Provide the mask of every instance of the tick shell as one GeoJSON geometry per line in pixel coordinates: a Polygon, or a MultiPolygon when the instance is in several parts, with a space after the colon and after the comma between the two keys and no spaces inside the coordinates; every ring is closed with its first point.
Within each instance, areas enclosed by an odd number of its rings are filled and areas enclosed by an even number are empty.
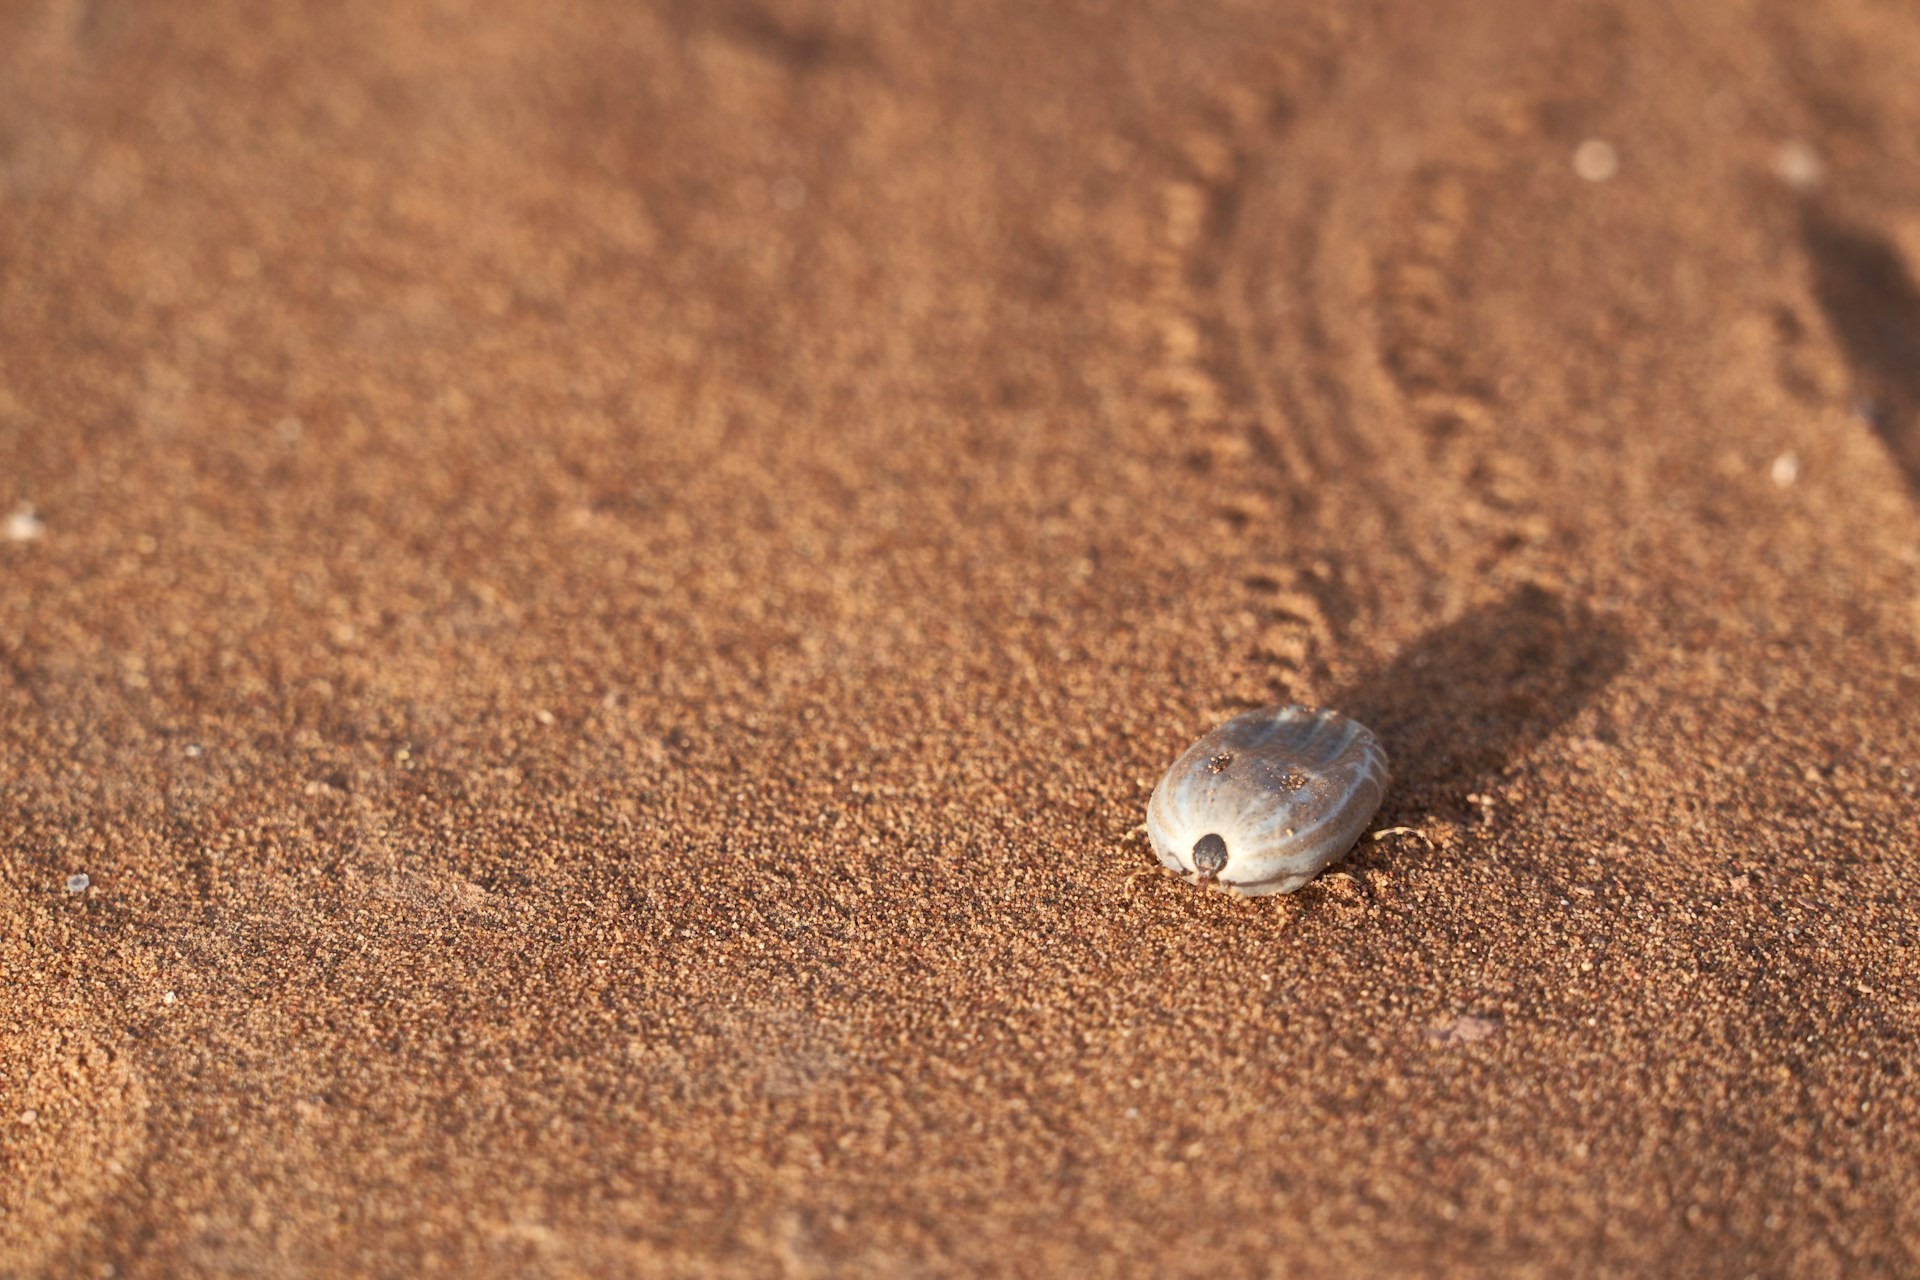
{"type": "Polygon", "coordinates": [[[1184,751],[1156,786],[1149,803],[1146,827],[1158,858],[1168,870],[1190,881],[1249,896],[1294,892],[1351,849],[1380,807],[1390,777],[1384,752],[1369,729],[1338,712],[1290,705],[1247,712],[1216,728],[1184,751]]]}

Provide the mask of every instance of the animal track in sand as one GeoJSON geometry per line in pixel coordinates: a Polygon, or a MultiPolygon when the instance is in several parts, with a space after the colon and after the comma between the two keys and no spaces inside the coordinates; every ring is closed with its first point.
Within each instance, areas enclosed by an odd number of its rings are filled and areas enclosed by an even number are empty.
{"type": "Polygon", "coordinates": [[[1359,106],[1390,87],[1304,53],[1286,66],[1226,77],[1162,155],[1152,247],[1141,267],[1150,354],[1146,383],[1167,449],[1209,497],[1221,555],[1242,565],[1229,596],[1210,588],[1217,610],[1235,617],[1218,673],[1224,709],[1312,698],[1357,620],[1428,611],[1493,573],[1519,574],[1507,561],[1550,535],[1529,453],[1500,402],[1491,351],[1476,338],[1480,304],[1467,284],[1500,247],[1486,244],[1477,224],[1509,175],[1516,140],[1535,130],[1553,85],[1514,85],[1502,111],[1467,112],[1448,126],[1463,138],[1446,164],[1393,161],[1359,106]],[[1351,546],[1376,548],[1366,568],[1347,563],[1351,546]],[[1338,184],[1309,176],[1341,172],[1338,184]]]}
{"type": "Polygon", "coordinates": [[[1294,512],[1313,501],[1318,470],[1293,431],[1270,420],[1281,411],[1261,398],[1261,380],[1224,293],[1238,239],[1241,211],[1250,178],[1249,158],[1287,135],[1296,101],[1314,96],[1331,72],[1323,60],[1304,50],[1285,65],[1268,69],[1253,83],[1230,85],[1191,117],[1164,163],[1154,205],[1158,217],[1142,269],[1151,353],[1146,380],[1158,431],[1190,474],[1206,488],[1222,551],[1246,563],[1220,607],[1240,620],[1231,630],[1236,648],[1219,666],[1222,704],[1241,707],[1291,701],[1301,696],[1318,653],[1331,643],[1332,630],[1323,601],[1333,573],[1325,559],[1274,554],[1274,537],[1294,512]]]}

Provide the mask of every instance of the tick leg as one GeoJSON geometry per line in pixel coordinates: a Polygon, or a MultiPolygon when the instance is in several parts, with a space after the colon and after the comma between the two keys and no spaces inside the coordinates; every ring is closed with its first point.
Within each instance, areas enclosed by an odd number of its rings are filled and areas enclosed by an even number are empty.
{"type": "Polygon", "coordinates": [[[1127,875],[1123,880],[1122,889],[1124,901],[1131,901],[1133,896],[1135,883],[1143,878],[1151,877],[1156,870],[1170,872],[1169,868],[1156,864],[1156,867],[1139,869],[1127,875]]]}

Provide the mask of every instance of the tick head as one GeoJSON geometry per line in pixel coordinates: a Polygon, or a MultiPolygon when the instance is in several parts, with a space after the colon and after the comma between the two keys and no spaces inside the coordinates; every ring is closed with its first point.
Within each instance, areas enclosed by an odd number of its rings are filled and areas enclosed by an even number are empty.
{"type": "Polygon", "coordinates": [[[1219,834],[1209,834],[1202,837],[1193,847],[1192,855],[1194,868],[1206,880],[1214,880],[1225,867],[1228,860],[1228,851],[1224,840],[1219,834]]]}

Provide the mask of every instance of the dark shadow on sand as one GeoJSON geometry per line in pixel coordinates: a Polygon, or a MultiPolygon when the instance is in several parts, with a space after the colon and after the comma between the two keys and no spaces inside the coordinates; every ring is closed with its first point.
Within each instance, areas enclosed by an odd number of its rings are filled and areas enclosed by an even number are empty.
{"type": "Polygon", "coordinates": [[[1395,779],[1381,820],[1459,809],[1467,795],[1494,779],[1510,760],[1569,720],[1624,667],[1629,645],[1619,625],[1545,589],[1531,585],[1427,634],[1386,667],[1357,681],[1331,703],[1376,731],[1387,751],[1395,779]]]}
{"type": "Polygon", "coordinates": [[[1857,384],[1857,412],[1882,438],[1916,494],[1920,494],[1920,288],[1894,246],[1861,228],[1843,225],[1810,208],[1803,221],[1803,236],[1813,264],[1815,293],[1845,351],[1857,384]]]}

